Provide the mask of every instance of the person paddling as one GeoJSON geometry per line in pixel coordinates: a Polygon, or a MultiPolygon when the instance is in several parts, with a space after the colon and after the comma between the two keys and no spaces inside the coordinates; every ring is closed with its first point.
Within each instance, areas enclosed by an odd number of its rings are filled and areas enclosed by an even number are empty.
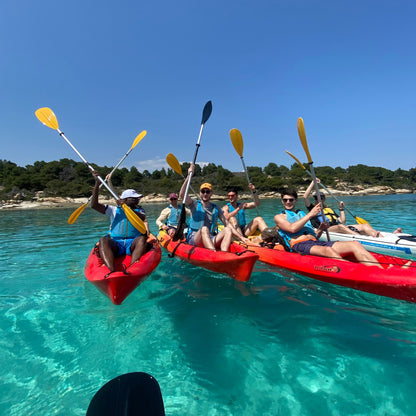
{"type": "Polygon", "coordinates": [[[276,215],[274,219],[281,235],[290,245],[292,250],[301,254],[311,255],[334,258],[342,258],[346,255],[353,255],[358,262],[369,265],[374,265],[378,267],[383,268],[372,254],[365,249],[358,241],[322,241],[316,240],[328,226],[327,222],[321,223],[316,234],[310,220],[321,212],[321,204],[317,203],[307,215],[303,211],[295,209],[298,198],[296,190],[292,189],[286,189],[281,194],[281,200],[285,210],[276,215]]]}
{"type": "MultiPolygon", "coordinates": [[[[326,219],[329,223],[328,231],[336,232],[340,233],[358,235],[365,235],[373,237],[383,237],[380,231],[375,230],[369,223],[349,225],[346,224],[345,210],[343,201],[339,201],[339,215],[331,208],[326,205],[325,202],[326,198],[324,193],[320,192],[320,197],[323,204],[323,209],[326,219]]],[[[314,204],[310,200],[310,195],[314,185],[313,180],[306,190],[303,196],[305,205],[310,212],[318,201],[316,193],[314,196],[314,204]]],[[[322,222],[322,215],[318,215],[310,220],[314,228],[319,228],[320,223],[322,222]]],[[[393,233],[402,233],[402,228],[397,228],[393,233]]],[[[320,183],[319,177],[315,179],[320,183]]]]}
{"type": "MultiPolygon", "coordinates": [[[[224,215],[223,211],[217,205],[212,203],[211,200],[213,193],[212,185],[209,183],[203,183],[200,187],[200,200],[193,199],[188,195],[184,202],[191,212],[191,217],[188,230],[187,239],[188,244],[216,251],[218,248],[222,251],[228,251],[232,241],[233,236],[244,242],[248,242],[248,239],[240,235],[228,222],[224,215]],[[218,231],[217,221],[218,219],[226,226],[220,231],[218,231]]],[[[190,174],[193,175],[195,165],[191,164],[188,170],[188,174],[181,188],[179,195],[182,200],[184,198],[187,185],[190,178],[190,174]]]]}
{"type": "MultiPolygon", "coordinates": [[[[139,260],[146,250],[146,245],[147,235],[140,232],[129,222],[121,206],[124,203],[131,208],[144,223],[147,230],[148,235],[149,229],[145,211],[142,207],[138,205],[140,200],[143,196],[132,189],[128,189],[122,192],[117,206],[99,204],[98,197],[100,182],[97,178],[97,171],[92,174],[96,180],[92,193],[91,208],[109,217],[111,223],[109,233],[99,240],[99,253],[104,262],[112,274],[115,270],[114,258],[126,254],[131,256],[131,265],[139,260]]],[[[107,181],[111,187],[111,180],[108,176],[107,181]]]]}

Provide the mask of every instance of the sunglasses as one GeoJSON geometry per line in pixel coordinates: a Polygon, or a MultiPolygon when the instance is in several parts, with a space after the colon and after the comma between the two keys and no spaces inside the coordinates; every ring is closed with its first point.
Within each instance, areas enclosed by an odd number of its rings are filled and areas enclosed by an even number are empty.
{"type": "Polygon", "coordinates": [[[209,190],[201,190],[200,193],[205,194],[209,194],[212,192],[209,190]]]}
{"type": "Polygon", "coordinates": [[[228,196],[229,198],[234,197],[237,195],[235,194],[228,194],[228,196]]]}
{"type": "Polygon", "coordinates": [[[296,199],[292,198],[282,198],[282,201],[285,202],[292,202],[296,199]]]}
{"type": "Polygon", "coordinates": [[[178,198],[170,198],[171,202],[172,201],[178,200],[178,198]]]}

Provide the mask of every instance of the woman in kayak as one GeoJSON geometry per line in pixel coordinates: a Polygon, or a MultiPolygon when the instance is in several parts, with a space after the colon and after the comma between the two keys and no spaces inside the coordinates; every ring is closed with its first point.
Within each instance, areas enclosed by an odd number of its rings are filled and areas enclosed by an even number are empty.
{"type": "Polygon", "coordinates": [[[307,215],[303,211],[295,209],[298,198],[297,192],[293,189],[288,189],[281,193],[281,200],[285,210],[275,216],[274,219],[281,235],[290,245],[292,250],[301,254],[308,254],[318,256],[334,258],[340,258],[352,253],[358,262],[366,264],[373,265],[383,268],[371,253],[366,250],[358,241],[319,241],[318,239],[328,226],[327,222],[321,223],[316,234],[310,220],[321,212],[321,204],[317,203],[307,215]]]}
{"type": "MultiPolygon", "coordinates": [[[[237,232],[228,222],[224,215],[223,211],[215,204],[210,201],[213,194],[212,185],[209,183],[203,183],[200,187],[200,200],[193,199],[188,195],[184,202],[191,212],[191,217],[188,229],[187,239],[187,243],[195,246],[202,247],[215,251],[219,249],[222,251],[228,251],[232,241],[233,236],[244,242],[248,242],[249,240],[237,232]],[[226,226],[220,231],[218,230],[217,221],[218,219],[226,226]]],[[[189,178],[189,174],[194,172],[195,167],[192,163],[188,170],[188,175],[181,188],[179,195],[181,199],[183,199],[189,178]]]]}
{"type": "MultiPolygon", "coordinates": [[[[139,194],[133,189],[128,189],[122,192],[118,206],[104,205],[98,202],[98,195],[100,182],[97,178],[97,174],[95,171],[93,174],[96,180],[92,195],[91,203],[91,207],[102,214],[107,215],[110,219],[111,223],[109,233],[99,240],[99,252],[101,257],[111,273],[115,271],[115,266],[114,261],[116,257],[126,254],[131,256],[131,265],[139,260],[146,250],[146,245],[147,235],[140,232],[130,223],[121,207],[123,203],[130,207],[145,224],[148,234],[149,232],[148,224],[144,209],[138,205],[143,195],[139,194]]],[[[111,178],[107,177],[107,182],[111,187],[111,178]]]]}

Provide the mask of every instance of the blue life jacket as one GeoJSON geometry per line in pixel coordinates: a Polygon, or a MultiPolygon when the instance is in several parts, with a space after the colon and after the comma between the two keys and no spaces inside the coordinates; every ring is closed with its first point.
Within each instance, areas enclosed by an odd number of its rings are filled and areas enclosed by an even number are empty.
{"type": "Polygon", "coordinates": [[[175,208],[171,205],[169,205],[170,210],[171,209],[168,219],[167,217],[166,225],[168,226],[172,226],[176,227],[178,225],[181,211],[181,206],[179,206],[179,204],[177,209],[175,208]]]}
{"type": "MultiPolygon", "coordinates": [[[[309,234],[317,237],[313,227],[310,221],[307,221],[303,228],[295,233],[290,233],[279,229],[279,234],[289,242],[291,238],[300,236],[301,235],[307,235],[309,234]]],[[[285,210],[280,213],[286,213],[286,218],[288,222],[293,223],[304,217],[306,214],[300,210],[295,211],[285,210]]]]}
{"type": "MultiPolygon", "coordinates": [[[[128,220],[122,208],[118,205],[116,212],[113,222],[111,223],[110,230],[109,234],[111,238],[120,239],[130,239],[135,238],[143,234],[135,228],[128,220]]],[[[134,211],[137,213],[144,213],[144,209],[136,208],[134,211]]]]}
{"type": "Polygon", "coordinates": [[[210,234],[214,235],[218,233],[218,226],[217,224],[219,212],[218,208],[215,204],[211,203],[209,209],[203,207],[200,200],[198,200],[195,212],[192,214],[189,225],[188,236],[189,236],[191,232],[195,232],[202,228],[204,225],[206,217],[206,210],[212,211],[212,219],[210,227],[210,234]]]}
{"type": "MultiPolygon", "coordinates": [[[[236,216],[235,217],[237,221],[237,224],[241,227],[245,227],[246,225],[246,219],[244,210],[240,210],[236,216]]],[[[232,203],[227,203],[228,208],[229,206],[229,211],[230,213],[234,211],[236,209],[230,204],[232,203]]],[[[238,202],[237,204],[237,208],[238,207],[242,204],[238,202]]]]}

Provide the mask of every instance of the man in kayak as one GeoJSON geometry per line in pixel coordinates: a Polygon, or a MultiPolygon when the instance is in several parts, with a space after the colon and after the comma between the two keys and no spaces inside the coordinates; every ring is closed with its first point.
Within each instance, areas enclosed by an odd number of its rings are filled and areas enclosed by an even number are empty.
{"type": "MultiPolygon", "coordinates": [[[[146,250],[146,245],[147,235],[140,232],[129,222],[121,206],[124,203],[132,209],[136,214],[145,224],[148,234],[149,230],[144,209],[138,205],[143,195],[139,194],[133,189],[128,189],[122,192],[118,206],[106,205],[99,203],[98,197],[100,182],[97,178],[97,173],[92,174],[96,180],[92,195],[91,203],[91,207],[102,214],[107,215],[110,219],[110,232],[99,240],[99,252],[101,257],[111,273],[115,271],[114,258],[126,254],[131,256],[131,265],[139,260],[146,250]]],[[[111,186],[110,178],[107,178],[107,182],[111,186]]]]}
{"type": "Polygon", "coordinates": [[[298,198],[297,192],[293,189],[287,189],[281,193],[281,200],[285,210],[276,215],[274,219],[281,235],[288,243],[293,251],[303,254],[334,258],[339,258],[349,254],[354,255],[357,261],[361,263],[382,267],[372,255],[358,241],[319,241],[318,239],[328,226],[328,222],[322,222],[319,226],[316,234],[310,220],[321,212],[321,204],[317,203],[307,215],[303,211],[295,209],[298,198]]]}
{"type": "MultiPolygon", "coordinates": [[[[325,203],[326,198],[324,193],[320,192],[320,196],[323,206],[324,215],[329,223],[328,231],[336,232],[340,233],[358,235],[365,235],[373,237],[382,237],[380,231],[373,229],[371,225],[367,223],[363,224],[346,225],[345,209],[343,200],[339,202],[339,209],[340,215],[339,215],[329,207],[325,203]]],[[[305,206],[310,212],[318,201],[317,194],[314,195],[314,204],[310,200],[310,195],[314,186],[314,182],[313,180],[303,195],[305,206]]],[[[314,228],[318,228],[322,221],[322,216],[320,212],[319,215],[311,219],[311,222],[314,228]]],[[[394,231],[394,233],[401,233],[403,229],[399,228],[394,231]]],[[[320,183],[319,178],[316,178],[318,183],[320,183]]]]}
{"type": "MultiPolygon", "coordinates": [[[[168,207],[163,209],[160,214],[156,221],[156,223],[159,228],[159,230],[163,230],[167,231],[168,235],[172,237],[175,234],[178,224],[182,207],[178,203],[178,195],[175,193],[171,193],[169,196],[170,203],[168,207]]],[[[185,212],[189,215],[191,214],[189,209],[187,207],[185,212]]]]}
{"type": "MultiPolygon", "coordinates": [[[[222,251],[228,251],[232,241],[233,236],[242,241],[248,242],[248,239],[238,233],[235,228],[229,225],[221,208],[211,202],[211,198],[213,194],[212,185],[209,183],[203,183],[200,187],[200,200],[193,199],[188,195],[184,203],[190,209],[191,217],[188,229],[187,242],[192,245],[209,249],[215,251],[219,249],[222,251]],[[217,219],[218,219],[226,226],[220,231],[218,231],[217,219]]],[[[179,196],[182,200],[185,195],[185,191],[190,177],[189,174],[194,172],[195,167],[192,163],[188,170],[188,175],[181,188],[179,196]]]]}
{"type": "Polygon", "coordinates": [[[236,188],[231,188],[228,192],[229,201],[222,209],[227,220],[237,231],[242,236],[247,237],[254,234],[257,230],[262,231],[268,226],[260,215],[256,217],[247,224],[244,210],[256,208],[260,205],[260,201],[254,185],[250,183],[248,186],[254,196],[254,201],[244,203],[238,202],[239,195],[236,188]]]}

